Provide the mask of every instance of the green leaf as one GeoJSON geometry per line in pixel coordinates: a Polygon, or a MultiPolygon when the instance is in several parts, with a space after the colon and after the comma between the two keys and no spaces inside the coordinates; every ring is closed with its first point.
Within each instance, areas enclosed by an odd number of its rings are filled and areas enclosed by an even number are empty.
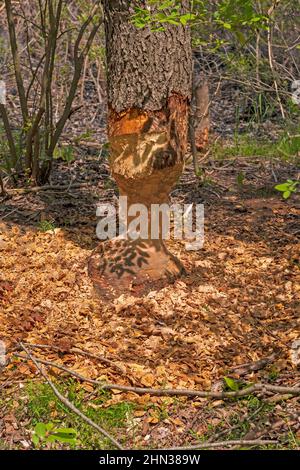
{"type": "Polygon", "coordinates": [[[40,438],[44,438],[46,434],[47,428],[46,430],[46,425],[43,423],[37,423],[34,430],[35,434],[40,438]]]}
{"type": "Polygon", "coordinates": [[[76,442],[76,438],[72,437],[65,437],[62,435],[55,435],[55,434],[47,437],[47,442],[51,443],[59,441],[60,442],[72,444],[75,444],[76,442]]]}
{"type": "Polygon", "coordinates": [[[48,438],[47,440],[50,442],[58,441],[68,443],[75,443],[76,439],[76,435],[77,433],[75,429],[71,428],[56,428],[51,434],[48,438]]]}
{"type": "Polygon", "coordinates": [[[145,27],[146,24],[145,23],[138,20],[136,20],[135,19],[134,24],[136,27],[141,29],[145,27]]]}
{"type": "Polygon", "coordinates": [[[242,172],[240,172],[237,176],[237,182],[239,185],[243,185],[243,183],[245,179],[245,174],[242,172]]]}
{"type": "Polygon", "coordinates": [[[51,431],[54,427],[54,423],[50,422],[46,424],[46,430],[47,432],[51,431]]]}
{"type": "Polygon", "coordinates": [[[155,19],[159,20],[158,21],[162,20],[162,21],[166,19],[166,15],[163,13],[157,13],[157,16],[156,14],[155,19]]]}
{"type": "Polygon", "coordinates": [[[76,441],[76,435],[67,433],[59,432],[55,432],[49,436],[47,440],[50,442],[54,442],[57,441],[67,443],[75,443],[76,441]]]}
{"type": "Polygon", "coordinates": [[[237,391],[239,390],[239,386],[237,382],[235,382],[235,380],[229,377],[224,377],[224,380],[228,388],[232,390],[233,391],[237,391]]]}
{"type": "Polygon", "coordinates": [[[163,21],[166,23],[167,23],[171,24],[176,25],[178,26],[180,23],[178,21],[171,18],[167,18],[163,21]]]}
{"type": "Polygon", "coordinates": [[[180,17],[180,21],[184,26],[190,21],[194,21],[192,20],[196,19],[196,15],[194,14],[185,14],[180,17]]]}
{"type": "Polygon", "coordinates": [[[287,191],[289,187],[289,184],[285,183],[277,185],[275,187],[276,190],[283,192],[287,191]]]}
{"type": "Polygon", "coordinates": [[[151,31],[154,32],[166,31],[165,30],[165,28],[161,26],[162,27],[151,27],[151,31]]]}
{"type": "Polygon", "coordinates": [[[60,434],[64,434],[69,436],[73,436],[77,434],[76,430],[72,428],[58,428],[54,430],[53,434],[57,435],[60,434]]]}
{"type": "Polygon", "coordinates": [[[236,31],[235,32],[235,33],[239,42],[242,44],[246,43],[246,39],[245,35],[240,31],[238,30],[236,31]]]}
{"type": "Polygon", "coordinates": [[[292,192],[288,190],[283,193],[283,197],[284,199],[288,199],[290,197],[291,193],[292,192]]]}
{"type": "Polygon", "coordinates": [[[32,441],[35,447],[36,446],[39,444],[39,438],[35,433],[32,437],[32,441]]]}
{"type": "Polygon", "coordinates": [[[168,0],[164,2],[158,7],[158,10],[162,10],[172,7],[174,4],[174,0],[168,0]]]}
{"type": "Polygon", "coordinates": [[[147,15],[148,11],[147,9],[143,9],[139,7],[135,7],[134,10],[136,13],[140,13],[144,14],[146,13],[147,15]]]}

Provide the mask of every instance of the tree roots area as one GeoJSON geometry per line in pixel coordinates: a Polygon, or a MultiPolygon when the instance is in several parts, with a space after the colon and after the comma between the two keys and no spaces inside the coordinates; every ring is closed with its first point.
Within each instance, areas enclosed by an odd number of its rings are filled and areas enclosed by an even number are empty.
{"type": "Polygon", "coordinates": [[[172,283],[141,297],[123,295],[111,302],[103,302],[94,290],[87,271],[87,260],[99,242],[96,236],[96,207],[99,202],[114,201],[117,189],[110,177],[106,157],[93,152],[67,165],[58,161],[49,187],[8,190],[1,203],[0,268],[0,321],[1,325],[0,398],[0,449],[102,449],[113,449],[119,444],[126,449],[148,449],[182,447],[230,449],[297,449],[300,441],[299,412],[300,360],[299,319],[299,235],[299,197],[295,194],[285,201],[274,186],[280,182],[297,178],[297,164],[274,159],[236,157],[206,162],[201,176],[196,177],[189,165],[171,196],[173,203],[203,203],[205,210],[205,239],[203,249],[196,251],[186,251],[184,241],[172,240],[167,242],[168,249],[182,261],[186,273],[172,283]],[[51,428],[68,428],[73,430],[69,437],[49,439],[41,427],[41,423],[51,428]]]}

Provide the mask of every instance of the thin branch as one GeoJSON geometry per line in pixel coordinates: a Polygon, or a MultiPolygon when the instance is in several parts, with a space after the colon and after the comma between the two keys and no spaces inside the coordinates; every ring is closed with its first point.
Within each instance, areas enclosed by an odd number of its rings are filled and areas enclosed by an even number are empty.
{"type": "MultiPolygon", "coordinates": [[[[89,351],[76,347],[71,347],[69,352],[74,353],[83,356],[92,358],[97,360],[105,364],[118,370],[119,372],[124,373],[124,370],[119,366],[109,359],[101,355],[95,354],[89,351]]],[[[61,351],[61,349],[57,346],[53,345],[35,344],[27,343],[23,343],[33,349],[50,349],[58,351],[62,352],[61,351]]]]}
{"type": "Polygon", "coordinates": [[[242,440],[237,440],[214,442],[202,442],[191,446],[175,447],[160,449],[158,450],[183,450],[204,449],[208,449],[225,447],[230,446],[244,446],[242,445],[251,446],[274,445],[278,445],[278,441],[274,440],[258,440],[260,439],[252,440],[246,440],[240,439],[242,440]]]}
{"type": "Polygon", "coordinates": [[[39,366],[38,362],[34,356],[33,356],[22,342],[19,342],[21,347],[32,361],[35,365],[39,373],[42,375],[57,397],[64,405],[77,415],[84,421],[95,429],[100,433],[110,440],[119,450],[125,450],[120,443],[106,431],[104,429],[94,422],[83,413],[72,403],[65,397],[60,393],[53,383],[48,377],[44,370],[39,366]]]}
{"type": "Polygon", "coordinates": [[[280,95],[279,90],[278,83],[277,83],[275,67],[274,68],[273,47],[272,43],[273,35],[273,24],[272,26],[273,16],[274,12],[277,6],[280,2],[280,0],[274,0],[273,3],[268,12],[269,19],[268,24],[267,38],[268,50],[268,54],[269,64],[273,78],[273,81],[276,93],[277,100],[280,108],[281,114],[283,119],[285,119],[285,113],[280,95]]]}
{"type": "MultiPolygon", "coordinates": [[[[91,379],[88,378],[63,366],[50,361],[46,361],[35,357],[35,361],[61,370],[85,382],[99,386],[104,390],[117,390],[139,394],[150,394],[156,396],[184,396],[221,399],[228,398],[234,398],[248,396],[254,393],[260,393],[265,394],[270,392],[273,393],[284,393],[289,394],[292,396],[300,396],[300,387],[292,387],[278,386],[260,383],[254,384],[241,390],[230,392],[221,392],[205,391],[186,389],[160,389],[136,387],[115,384],[113,383],[104,383],[97,380],[91,379]]],[[[27,358],[18,354],[14,354],[19,357],[27,361],[27,358]]]]}
{"type": "Polygon", "coordinates": [[[236,373],[241,376],[247,374],[251,372],[255,372],[259,370],[264,368],[273,362],[276,358],[276,354],[274,353],[269,356],[249,363],[246,363],[235,366],[230,369],[230,371],[234,371],[236,373]]]}
{"type": "MultiPolygon", "coordinates": [[[[84,52],[79,55],[74,51],[74,56],[75,64],[74,73],[70,87],[70,89],[61,118],[58,122],[48,150],[48,156],[50,157],[54,150],[58,142],[58,141],[66,122],[70,115],[72,104],[76,95],[77,87],[81,74],[82,69],[84,62],[84,57],[88,52],[91,46],[93,40],[102,23],[102,21],[96,24],[90,34],[85,47],[84,52]]],[[[86,29],[82,29],[82,35],[86,29]]]]}
{"type": "Polygon", "coordinates": [[[74,49],[74,59],[78,58],[79,54],[79,49],[81,41],[83,37],[85,31],[91,22],[98,7],[100,3],[100,0],[98,0],[94,6],[91,12],[91,13],[84,23],[82,25],[80,29],[77,37],[75,42],[74,49]]]}
{"type": "Polygon", "coordinates": [[[12,10],[11,0],[5,0],[6,12],[10,39],[10,43],[12,55],[14,66],[14,70],[18,91],[20,102],[21,109],[23,120],[25,126],[28,118],[28,110],[23,80],[22,77],[20,61],[18,50],[18,45],[16,35],[14,20],[12,10]]]}
{"type": "Polygon", "coordinates": [[[45,81],[44,90],[45,115],[44,126],[44,140],[45,152],[46,154],[53,131],[53,116],[52,87],[53,76],[54,70],[59,27],[61,18],[62,8],[62,0],[59,0],[56,10],[53,7],[52,1],[48,3],[49,29],[47,40],[46,52],[47,50],[44,72],[44,83],[45,81]]]}
{"type": "Polygon", "coordinates": [[[31,169],[32,159],[32,143],[36,133],[39,127],[39,125],[45,111],[44,105],[41,102],[41,105],[36,115],[33,123],[29,130],[27,135],[26,138],[26,147],[25,160],[25,164],[27,169],[31,169]]]}
{"type": "Polygon", "coordinates": [[[5,156],[7,165],[9,171],[11,168],[11,166],[15,167],[17,163],[17,152],[9,120],[6,109],[4,104],[0,103],[0,114],[2,118],[7,139],[10,151],[11,157],[11,162],[9,158],[10,157],[6,157],[6,153],[4,154],[5,156]]]}
{"type": "MultiPolygon", "coordinates": [[[[67,185],[47,185],[39,186],[24,188],[14,188],[7,190],[8,194],[12,194],[16,193],[21,194],[25,194],[31,192],[48,191],[55,191],[60,190],[64,191],[70,189],[70,184],[65,184],[67,185]]],[[[74,188],[85,188],[91,186],[90,184],[86,183],[76,183],[71,185],[73,189],[74,188]]]]}
{"type": "Polygon", "coordinates": [[[43,54],[34,70],[33,69],[31,70],[32,74],[32,77],[27,89],[26,94],[26,100],[28,103],[29,96],[31,89],[34,84],[37,77],[37,72],[38,74],[39,69],[43,62],[45,58],[45,54],[43,54]]]}

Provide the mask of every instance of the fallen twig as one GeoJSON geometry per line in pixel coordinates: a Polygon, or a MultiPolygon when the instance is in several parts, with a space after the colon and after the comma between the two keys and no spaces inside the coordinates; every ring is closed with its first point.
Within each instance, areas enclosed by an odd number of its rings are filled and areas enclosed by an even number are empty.
{"type": "Polygon", "coordinates": [[[38,361],[30,352],[22,342],[19,342],[20,346],[26,353],[30,359],[35,365],[40,374],[42,375],[57,397],[64,405],[76,414],[83,420],[107,438],[120,450],[124,450],[120,443],[106,431],[101,427],[89,418],[78,409],[65,397],[61,394],[52,382],[47,376],[43,369],[39,366],[38,361]]]}
{"type": "MultiPolygon", "coordinates": [[[[128,386],[111,383],[105,383],[92,379],[86,377],[63,366],[50,361],[46,361],[35,357],[35,361],[61,370],[85,382],[99,386],[104,390],[117,390],[139,394],[150,394],[156,396],[189,396],[207,398],[214,398],[218,399],[243,397],[255,393],[282,393],[289,394],[292,396],[296,396],[300,395],[300,387],[289,387],[272,385],[260,383],[254,384],[241,390],[230,392],[221,392],[205,391],[186,389],[163,389],[147,388],[128,386]]],[[[24,360],[28,360],[28,358],[19,354],[14,355],[24,360]]]]}
{"type": "Polygon", "coordinates": [[[76,144],[78,146],[82,146],[86,148],[92,148],[98,150],[102,150],[103,146],[103,144],[95,142],[91,142],[82,140],[81,141],[77,141],[76,144]]]}
{"type": "Polygon", "coordinates": [[[233,371],[239,375],[245,375],[251,372],[255,372],[264,368],[269,365],[275,360],[276,356],[277,355],[273,354],[272,355],[250,363],[241,364],[237,366],[231,368],[231,371],[233,371]]]}
{"type": "Polygon", "coordinates": [[[271,445],[278,444],[278,441],[272,440],[244,440],[243,439],[239,440],[225,441],[217,442],[203,443],[203,442],[193,445],[189,446],[177,447],[173,447],[166,449],[162,449],[165,450],[182,450],[203,449],[217,448],[221,447],[234,446],[238,445],[240,446],[244,445],[251,446],[271,445]]]}
{"type": "MultiPolygon", "coordinates": [[[[39,186],[24,188],[16,188],[8,189],[5,191],[9,194],[13,194],[15,193],[19,194],[23,194],[31,192],[48,191],[54,191],[61,190],[65,191],[70,189],[70,184],[65,184],[67,185],[47,185],[39,186]]],[[[84,188],[90,186],[90,184],[86,183],[75,183],[71,185],[71,188],[84,188]]]]}
{"type": "Polygon", "coordinates": [[[114,368],[120,372],[120,373],[124,374],[124,370],[119,366],[109,359],[106,358],[97,354],[92,353],[88,351],[80,349],[81,348],[73,347],[75,348],[71,348],[70,352],[72,352],[76,354],[92,358],[97,360],[105,364],[114,368]]]}
{"type": "MultiPolygon", "coordinates": [[[[72,347],[71,346],[70,351],[66,351],[66,353],[71,352],[69,353],[74,353],[83,356],[90,357],[97,360],[102,363],[114,368],[115,369],[122,374],[126,373],[125,372],[122,368],[115,363],[109,359],[101,355],[95,354],[89,351],[76,347],[72,347]]],[[[57,351],[64,352],[58,346],[52,345],[36,344],[26,343],[22,343],[32,348],[37,349],[52,349],[57,351]]]]}

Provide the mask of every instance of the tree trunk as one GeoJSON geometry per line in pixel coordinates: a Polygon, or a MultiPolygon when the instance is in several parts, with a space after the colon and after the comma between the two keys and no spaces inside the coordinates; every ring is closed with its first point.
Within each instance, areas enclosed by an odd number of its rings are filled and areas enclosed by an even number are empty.
{"type": "MultiPolygon", "coordinates": [[[[110,159],[111,169],[120,191],[120,195],[128,197],[128,207],[134,203],[144,204],[150,210],[151,204],[160,204],[168,202],[170,191],[182,173],[187,140],[188,117],[191,89],[192,59],[189,27],[167,25],[164,31],[153,32],[147,27],[140,30],[134,26],[131,19],[134,12],[134,6],[145,7],[145,1],[104,0],[108,78],[108,135],[110,143],[110,159]]],[[[89,263],[89,272],[95,284],[101,291],[101,295],[113,297],[125,292],[139,295],[162,285],[165,279],[173,278],[182,272],[182,264],[166,250],[161,233],[158,240],[151,239],[151,220],[149,214],[149,235],[147,240],[124,240],[116,239],[101,243],[92,256],[89,263]]],[[[185,12],[189,2],[183,1],[185,12]]]]}
{"type": "Polygon", "coordinates": [[[210,118],[209,114],[210,102],[209,89],[208,82],[206,79],[200,82],[194,91],[195,97],[195,109],[194,114],[195,136],[195,141],[197,150],[200,151],[205,150],[208,144],[210,127],[210,118]]]}

